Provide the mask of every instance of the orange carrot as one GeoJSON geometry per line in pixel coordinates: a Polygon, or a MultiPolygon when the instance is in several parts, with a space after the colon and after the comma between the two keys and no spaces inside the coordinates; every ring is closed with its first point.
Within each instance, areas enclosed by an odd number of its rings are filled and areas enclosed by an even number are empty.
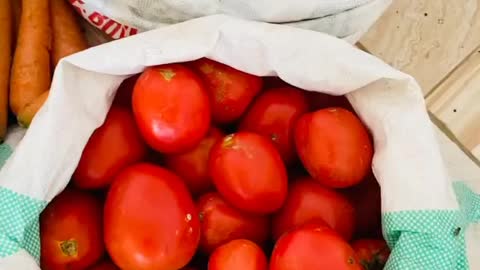
{"type": "Polygon", "coordinates": [[[36,98],[21,110],[17,116],[17,120],[20,126],[27,127],[30,125],[34,117],[40,108],[41,108],[48,96],[50,91],[46,91],[36,98]]]}
{"type": "Polygon", "coordinates": [[[53,42],[52,47],[52,63],[55,67],[60,60],[60,59],[67,56],[83,50],[87,48],[87,44],[86,39],[78,22],[73,7],[64,0],[51,0],[50,6],[51,10],[52,18],[53,42]]]}
{"type": "Polygon", "coordinates": [[[6,134],[8,114],[8,95],[10,67],[11,62],[12,44],[12,29],[13,31],[12,20],[13,20],[10,0],[0,0],[0,142],[4,139],[6,134]]]}
{"type": "Polygon", "coordinates": [[[14,32],[12,40],[14,46],[16,43],[16,38],[18,34],[18,32],[22,10],[21,5],[22,1],[20,0],[9,0],[11,1],[11,5],[13,12],[14,19],[13,20],[13,30],[14,32]]]}
{"type": "Polygon", "coordinates": [[[17,43],[12,68],[10,91],[10,105],[13,112],[17,114],[26,106],[43,93],[49,89],[51,81],[50,60],[50,52],[51,38],[50,21],[49,0],[22,0],[22,12],[18,34],[17,43]]]}

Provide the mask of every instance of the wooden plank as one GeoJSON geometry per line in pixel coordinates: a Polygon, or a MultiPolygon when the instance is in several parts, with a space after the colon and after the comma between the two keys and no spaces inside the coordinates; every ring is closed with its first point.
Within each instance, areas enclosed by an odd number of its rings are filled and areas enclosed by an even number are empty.
{"type": "Polygon", "coordinates": [[[426,95],[467,56],[480,44],[480,0],[394,0],[393,4],[366,35],[359,41],[367,50],[395,67],[414,76],[422,87],[426,95]]]}
{"type": "Polygon", "coordinates": [[[480,160],[480,47],[475,51],[453,72],[427,97],[427,105],[431,113],[456,137],[466,150],[470,151],[476,158],[480,160]]]}

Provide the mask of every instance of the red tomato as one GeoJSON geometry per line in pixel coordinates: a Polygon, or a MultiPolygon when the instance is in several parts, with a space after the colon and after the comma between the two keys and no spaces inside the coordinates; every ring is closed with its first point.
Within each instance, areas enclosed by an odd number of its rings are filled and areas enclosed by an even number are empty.
{"type": "Polygon", "coordinates": [[[296,158],[296,153],[293,136],[294,126],[299,117],[308,111],[308,105],[304,91],[289,87],[283,87],[269,90],[260,95],[254,102],[241,122],[239,130],[251,131],[268,137],[274,144],[281,155],[286,164],[290,164],[296,158]]]}
{"type": "Polygon", "coordinates": [[[345,240],[344,240],[334,231],[327,228],[323,223],[317,226],[314,224],[306,224],[295,229],[285,234],[278,240],[274,248],[270,261],[270,270],[297,270],[301,269],[330,270],[360,270],[362,269],[357,259],[354,251],[345,240]]]}
{"type": "Polygon", "coordinates": [[[327,186],[335,188],[343,188],[355,185],[361,181],[367,174],[370,170],[371,166],[373,152],[371,143],[368,132],[361,122],[354,114],[347,110],[342,108],[330,108],[303,115],[297,122],[295,130],[295,141],[298,154],[308,172],[314,179],[327,186]]]}
{"type": "Polygon", "coordinates": [[[112,106],[102,126],[95,130],[84,149],[78,165],[73,175],[73,182],[77,187],[85,189],[98,189],[107,187],[111,182],[116,174],[124,167],[139,161],[147,154],[147,148],[140,135],[137,130],[135,122],[132,114],[128,109],[114,106],[112,106]]]}
{"type": "Polygon", "coordinates": [[[347,96],[334,96],[322,93],[307,91],[307,95],[311,108],[316,111],[317,110],[323,109],[331,107],[341,107],[348,110],[353,112],[354,111],[350,103],[346,97],[347,96]]]}
{"type": "Polygon", "coordinates": [[[240,118],[256,95],[261,91],[262,85],[262,78],[242,72],[231,67],[205,58],[204,58],[191,63],[205,82],[209,93],[212,106],[212,113],[213,121],[217,123],[223,124],[232,122],[240,118]]]}
{"type": "Polygon", "coordinates": [[[198,215],[193,201],[184,183],[179,177],[167,170],[151,164],[144,163],[131,166],[121,171],[114,181],[108,193],[105,205],[104,221],[105,231],[105,241],[107,249],[113,260],[121,269],[178,269],[186,265],[194,255],[200,239],[200,227],[198,215]]]}
{"type": "Polygon", "coordinates": [[[113,103],[115,106],[119,106],[131,109],[132,105],[132,96],[134,87],[136,82],[139,77],[139,75],[135,75],[133,76],[128,78],[124,80],[118,89],[113,103]]]}
{"type": "Polygon", "coordinates": [[[141,133],[149,145],[157,151],[165,153],[180,153],[189,150],[198,144],[208,131],[210,124],[210,107],[207,93],[200,79],[185,66],[178,64],[170,64],[155,67],[147,68],[138,79],[133,92],[133,110],[141,133]]]}
{"type": "Polygon", "coordinates": [[[285,167],[279,154],[272,143],[268,139],[254,133],[246,132],[239,132],[225,137],[222,142],[217,143],[211,151],[209,163],[209,170],[215,186],[219,192],[230,204],[239,209],[249,212],[259,214],[265,214],[274,212],[282,206],[287,194],[287,175],[285,167]]]}
{"type": "Polygon", "coordinates": [[[105,260],[101,262],[90,268],[88,269],[91,270],[120,270],[116,265],[109,261],[105,260]]]}
{"type": "Polygon", "coordinates": [[[356,253],[358,257],[360,263],[364,268],[366,270],[383,270],[386,263],[390,254],[390,251],[386,243],[382,238],[382,240],[372,239],[363,239],[353,242],[352,246],[356,253]]]}
{"type": "Polygon", "coordinates": [[[216,128],[211,128],[206,137],[193,149],[187,152],[179,154],[167,155],[165,159],[166,166],[182,178],[189,188],[192,193],[196,195],[201,194],[211,189],[214,186],[208,172],[208,161],[211,149],[215,143],[221,140],[224,136],[223,132],[216,128]]]}
{"type": "Polygon", "coordinates": [[[295,227],[308,222],[313,219],[322,219],[334,230],[340,234],[345,240],[350,240],[354,229],[355,221],[354,217],[355,213],[353,207],[345,197],[335,191],[322,186],[322,185],[308,177],[300,179],[291,183],[286,201],[283,207],[273,218],[273,233],[274,239],[278,239],[282,234],[295,227]]]}
{"type": "Polygon", "coordinates": [[[234,240],[217,248],[211,256],[208,263],[208,270],[267,270],[267,260],[266,256],[260,247],[259,247],[254,243],[248,240],[242,239],[234,240]]]}
{"type": "Polygon", "coordinates": [[[42,269],[67,269],[71,270],[84,269],[96,263],[102,256],[105,250],[103,242],[102,225],[102,203],[93,195],[81,191],[70,189],[66,189],[56,197],[52,201],[41,214],[40,221],[41,251],[41,265],[42,269]]]}
{"type": "Polygon", "coordinates": [[[347,198],[355,208],[355,214],[356,220],[355,233],[356,237],[363,237],[367,236],[370,237],[376,234],[381,228],[381,194],[380,187],[372,174],[370,174],[367,178],[359,184],[347,189],[341,191],[347,198]]]}
{"type": "Polygon", "coordinates": [[[247,239],[261,245],[267,240],[269,233],[269,221],[268,217],[248,214],[235,209],[222,199],[218,193],[209,193],[202,196],[197,203],[197,209],[200,215],[201,227],[201,236],[200,247],[205,253],[210,254],[215,248],[232,240],[239,239],[247,239]]]}

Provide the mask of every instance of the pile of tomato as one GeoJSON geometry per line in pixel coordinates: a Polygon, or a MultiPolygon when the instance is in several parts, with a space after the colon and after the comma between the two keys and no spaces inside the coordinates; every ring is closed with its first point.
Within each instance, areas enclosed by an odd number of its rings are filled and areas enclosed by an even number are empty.
{"type": "Polygon", "coordinates": [[[372,138],[345,98],[305,91],[291,86],[277,78],[253,76],[207,58],[191,62],[165,65],[148,68],[141,74],[125,81],[120,87],[103,125],[94,132],[85,147],[69,186],[47,206],[40,218],[41,240],[41,267],[45,270],[70,269],[176,270],[180,269],[237,270],[330,270],[381,269],[389,255],[388,247],[382,238],[380,224],[380,189],[371,172],[373,151],[372,138]]]}

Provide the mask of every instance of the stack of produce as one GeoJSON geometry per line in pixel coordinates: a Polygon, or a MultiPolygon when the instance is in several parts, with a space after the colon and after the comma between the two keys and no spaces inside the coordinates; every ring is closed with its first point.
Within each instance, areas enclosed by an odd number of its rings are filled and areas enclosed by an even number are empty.
{"type": "Polygon", "coordinates": [[[68,269],[158,269],[162,270],[195,269],[223,270],[382,269],[390,253],[381,235],[380,216],[380,189],[371,171],[373,147],[370,135],[345,98],[301,90],[273,77],[257,77],[216,62],[203,58],[192,62],[163,65],[148,68],[141,74],[127,79],[120,87],[104,123],[90,137],[68,187],[47,206],[40,218],[41,264],[43,270],[68,269]]]}
{"type": "Polygon", "coordinates": [[[1,0],[0,5],[0,140],[5,139],[9,107],[20,125],[28,127],[36,113],[48,97],[53,71],[61,58],[83,50],[87,48],[87,43],[78,22],[74,11],[67,1],[63,0],[1,0]]]}

